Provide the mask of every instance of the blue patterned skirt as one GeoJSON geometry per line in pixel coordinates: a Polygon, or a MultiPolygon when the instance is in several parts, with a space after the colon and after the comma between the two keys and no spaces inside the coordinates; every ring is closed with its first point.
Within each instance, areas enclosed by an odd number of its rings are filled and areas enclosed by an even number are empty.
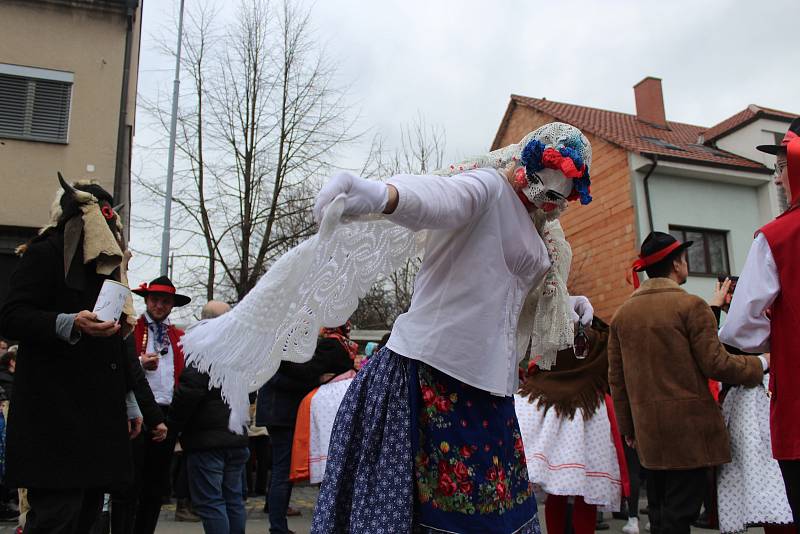
{"type": "Polygon", "coordinates": [[[336,417],[331,438],[326,469],[312,523],[312,533],[455,533],[540,534],[536,503],[528,480],[526,463],[512,398],[495,396],[467,385],[423,363],[403,357],[384,348],[357,375],[345,396],[336,417]]]}

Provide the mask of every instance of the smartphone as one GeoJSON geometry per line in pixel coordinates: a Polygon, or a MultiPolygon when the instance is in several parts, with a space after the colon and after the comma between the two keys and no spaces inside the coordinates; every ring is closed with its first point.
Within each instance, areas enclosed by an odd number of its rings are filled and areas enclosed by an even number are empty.
{"type": "Polygon", "coordinates": [[[730,279],[731,283],[728,292],[729,294],[733,294],[737,285],[739,277],[737,276],[733,276],[719,275],[718,280],[720,283],[724,283],[726,279],[730,279]]]}

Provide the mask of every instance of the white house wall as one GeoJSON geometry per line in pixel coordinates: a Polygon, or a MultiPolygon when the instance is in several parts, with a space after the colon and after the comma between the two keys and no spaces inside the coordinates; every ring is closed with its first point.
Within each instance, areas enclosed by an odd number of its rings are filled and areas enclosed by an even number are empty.
{"type": "MultiPolygon", "coordinates": [[[[775,156],[761,152],[754,148],[759,144],[775,144],[775,134],[784,135],[789,126],[789,122],[767,119],[759,119],[747,125],[716,141],[716,145],[722,149],[761,163],[770,168],[774,167],[775,161],[775,156]]],[[[772,213],[773,217],[779,215],[782,209],[778,200],[776,185],[772,184],[761,192],[760,203],[772,213]]]]}
{"type": "Polygon", "coordinates": [[[774,166],[775,160],[774,156],[758,151],[755,147],[761,144],[775,144],[775,133],[782,135],[788,130],[789,121],[779,121],[767,119],[759,119],[717,140],[716,145],[721,149],[761,163],[770,168],[774,166]]]}
{"type": "MultiPolygon", "coordinates": [[[[670,225],[728,231],[728,254],[732,274],[738,275],[744,264],[755,230],[771,218],[770,213],[764,213],[763,192],[769,184],[764,182],[744,185],[677,175],[659,165],[648,180],[649,186],[654,230],[668,232],[670,225]]],[[[646,173],[646,168],[639,171],[633,171],[639,243],[643,241],[649,231],[646,200],[644,195],[643,178],[646,173]]],[[[707,299],[713,290],[715,278],[691,276],[684,289],[707,299]]],[[[631,163],[642,158],[634,157],[631,163]]]]}

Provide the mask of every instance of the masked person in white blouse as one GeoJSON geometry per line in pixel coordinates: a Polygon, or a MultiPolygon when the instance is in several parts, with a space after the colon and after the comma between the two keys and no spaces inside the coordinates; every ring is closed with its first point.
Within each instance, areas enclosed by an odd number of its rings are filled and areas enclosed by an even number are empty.
{"type": "Polygon", "coordinates": [[[574,343],[574,322],[591,320],[592,310],[586,298],[571,299],[565,290],[571,252],[556,219],[571,198],[589,203],[590,143],[578,129],[562,123],[550,123],[527,135],[519,144],[450,167],[439,176],[393,175],[386,183],[365,180],[347,173],[335,176],[323,187],[316,201],[315,215],[319,221],[336,197],[344,196],[344,215],[384,214],[388,220],[414,231],[427,230],[425,252],[409,311],[396,318],[388,344],[361,369],[343,400],[334,425],[325,475],[312,524],[312,532],[539,533],[539,520],[513,400],[518,384],[518,365],[532,337],[536,357],[552,366],[557,351],[574,343]]]}
{"type": "Polygon", "coordinates": [[[760,151],[776,155],[775,183],[785,191],[789,204],[788,210],[758,231],[740,276],[726,321],[720,332],[720,339],[725,343],[751,353],[771,352],[771,371],[770,376],[772,453],[780,465],[795,524],[800,520],[800,394],[800,347],[796,335],[800,327],[800,204],[800,118],[793,121],[780,144],[757,146],[760,151]]]}

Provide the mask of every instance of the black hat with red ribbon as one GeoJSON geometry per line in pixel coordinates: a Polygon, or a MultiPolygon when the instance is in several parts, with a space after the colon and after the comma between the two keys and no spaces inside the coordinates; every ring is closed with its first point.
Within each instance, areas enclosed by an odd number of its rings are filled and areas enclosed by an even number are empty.
{"type": "Polygon", "coordinates": [[[174,285],[168,277],[164,276],[160,276],[149,283],[142,283],[138,288],[132,289],[132,292],[145,298],[148,294],[168,294],[174,296],[174,306],[179,307],[183,306],[191,302],[191,298],[185,295],[178,294],[174,285]]]}
{"type": "Polygon", "coordinates": [[[637,272],[641,272],[654,265],[666,259],[673,253],[689,248],[693,243],[693,241],[680,242],[670,234],[656,231],[649,234],[645,239],[642,244],[639,257],[633,264],[631,274],[634,288],[638,289],[640,284],[637,272]]]}

